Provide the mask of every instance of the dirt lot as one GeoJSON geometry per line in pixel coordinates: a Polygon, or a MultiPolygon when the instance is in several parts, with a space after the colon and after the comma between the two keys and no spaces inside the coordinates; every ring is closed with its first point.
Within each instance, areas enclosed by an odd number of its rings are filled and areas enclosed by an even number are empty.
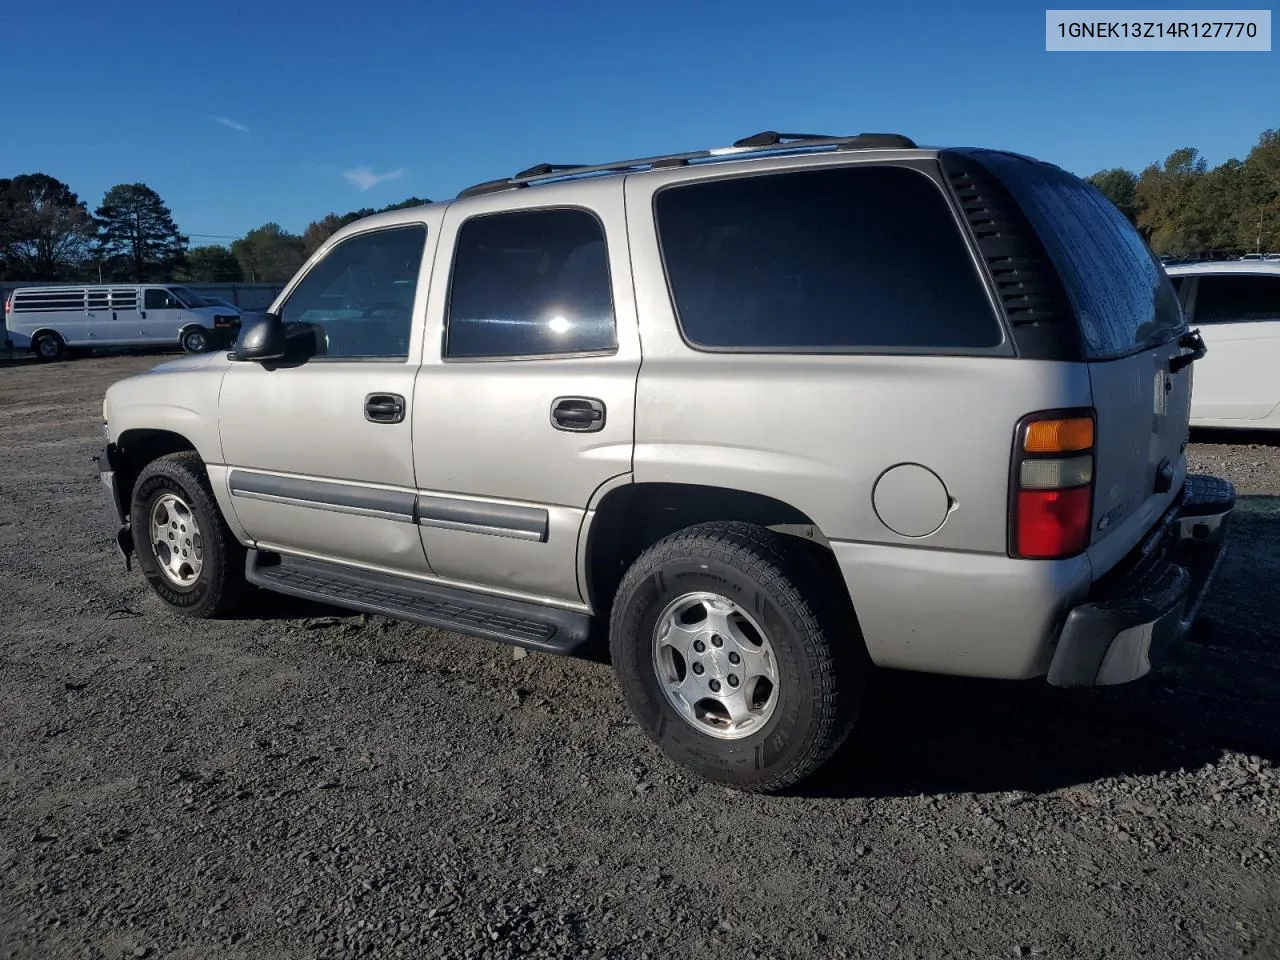
{"type": "Polygon", "coordinates": [[[154,364],[156,357],[116,357],[0,370],[0,958],[295,958],[352,956],[547,957],[1280,957],[1280,496],[1280,447],[1196,445],[1194,460],[1243,484],[1233,546],[1197,634],[1160,674],[1125,688],[1080,694],[1027,685],[883,675],[861,731],[824,779],[802,796],[764,799],[694,782],[667,763],[630,723],[606,663],[533,655],[519,659],[499,645],[280,600],[251,620],[199,624],[170,616],[113,554],[95,472],[101,394],[111,381],[154,364]]]}

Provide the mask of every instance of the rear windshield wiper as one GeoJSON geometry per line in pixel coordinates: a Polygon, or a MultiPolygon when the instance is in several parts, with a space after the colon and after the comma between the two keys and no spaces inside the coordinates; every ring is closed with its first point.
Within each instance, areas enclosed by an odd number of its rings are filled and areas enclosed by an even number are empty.
{"type": "Polygon", "coordinates": [[[1198,329],[1189,331],[1181,335],[1178,340],[1178,345],[1181,349],[1191,351],[1171,358],[1169,362],[1169,368],[1170,374],[1176,374],[1196,361],[1204,357],[1207,352],[1207,347],[1198,329]]]}

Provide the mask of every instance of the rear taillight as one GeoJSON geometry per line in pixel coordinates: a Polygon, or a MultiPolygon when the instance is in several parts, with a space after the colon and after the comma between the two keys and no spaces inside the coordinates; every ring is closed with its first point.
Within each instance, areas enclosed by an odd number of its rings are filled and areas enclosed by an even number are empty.
{"type": "Polygon", "coordinates": [[[12,312],[13,293],[11,292],[5,300],[4,305],[4,312],[6,319],[12,312]]]}
{"type": "Polygon", "coordinates": [[[1015,435],[1011,480],[1009,552],[1015,558],[1055,559],[1072,556],[1083,551],[1089,543],[1092,513],[1094,470],[1095,415],[1093,409],[1049,412],[1029,415],[1019,423],[1015,435]]]}

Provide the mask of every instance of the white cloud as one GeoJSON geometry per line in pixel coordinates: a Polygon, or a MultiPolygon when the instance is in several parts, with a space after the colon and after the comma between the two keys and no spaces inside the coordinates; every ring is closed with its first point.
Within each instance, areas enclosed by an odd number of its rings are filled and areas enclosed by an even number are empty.
{"type": "Polygon", "coordinates": [[[405,170],[400,168],[380,174],[376,173],[366,166],[362,166],[343,171],[343,177],[363,192],[368,190],[382,182],[397,179],[404,175],[405,170]]]}
{"type": "Polygon", "coordinates": [[[238,132],[246,134],[250,132],[248,127],[241,124],[229,118],[220,116],[212,118],[215,122],[238,132]]]}

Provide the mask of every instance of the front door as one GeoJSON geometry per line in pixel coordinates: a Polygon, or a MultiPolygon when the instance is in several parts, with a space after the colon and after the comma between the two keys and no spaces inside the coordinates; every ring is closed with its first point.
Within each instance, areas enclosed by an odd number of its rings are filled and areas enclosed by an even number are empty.
{"type": "Polygon", "coordinates": [[[428,560],[437,576],[458,584],[579,607],[585,600],[577,575],[577,541],[591,497],[606,483],[631,473],[635,389],[640,353],[629,264],[621,177],[575,187],[575,207],[551,206],[553,187],[526,191],[522,207],[512,210],[513,194],[502,194],[488,213],[482,204],[448,208],[441,234],[441,259],[428,311],[430,336],[416,384],[413,447],[419,493],[418,520],[428,560]]]}
{"type": "Polygon", "coordinates": [[[140,334],[143,339],[156,342],[177,342],[179,330],[187,316],[183,305],[173,293],[161,287],[146,287],[143,293],[143,308],[141,314],[140,334]]]}
{"type": "Polygon", "coordinates": [[[421,347],[421,320],[428,274],[424,252],[428,231],[422,222],[366,231],[340,241],[315,263],[287,295],[280,310],[283,320],[316,324],[325,353],[298,365],[271,368],[255,362],[232,362],[223,382],[219,401],[219,428],[233,507],[240,524],[260,548],[418,576],[430,573],[414,521],[415,484],[411,429],[415,406],[414,383],[421,347]]]}
{"type": "Polygon", "coordinates": [[[1204,358],[1194,364],[1192,406],[1193,420],[1255,421],[1265,418],[1280,406],[1280,294],[1280,274],[1205,274],[1198,276],[1191,303],[1191,324],[1199,328],[1208,349],[1204,358]]]}

